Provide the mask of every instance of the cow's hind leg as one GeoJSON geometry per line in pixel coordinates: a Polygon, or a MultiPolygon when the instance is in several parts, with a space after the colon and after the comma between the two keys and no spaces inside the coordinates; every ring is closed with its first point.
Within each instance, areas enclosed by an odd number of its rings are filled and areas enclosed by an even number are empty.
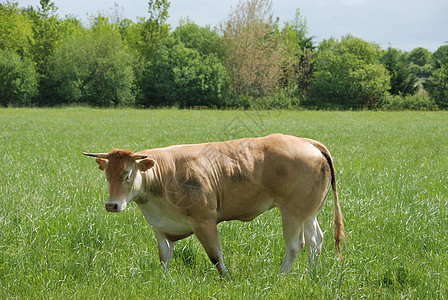
{"type": "Polygon", "coordinates": [[[164,233],[162,232],[158,229],[154,227],[154,230],[158,245],[159,256],[161,265],[166,269],[168,269],[171,259],[173,255],[173,252],[175,244],[174,242],[168,240],[164,233]]]}
{"type": "Polygon", "coordinates": [[[304,225],[304,234],[307,247],[309,256],[309,267],[311,271],[313,268],[313,262],[317,259],[320,254],[323,240],[323,234],[318,223],[317,218],[314,217],[306,220],[304,225]]]}
{"type": "Polygon", "coordinates": [[[290,272],[300,252],[303,248],[305,244],[304,233],[304,224],[298,220],[297,215],[289,211],[282,211],[282,221],[283,235],[285,243],[285,256],[282,264],[280,270],[280,272],[284,274],[290,272]]]}

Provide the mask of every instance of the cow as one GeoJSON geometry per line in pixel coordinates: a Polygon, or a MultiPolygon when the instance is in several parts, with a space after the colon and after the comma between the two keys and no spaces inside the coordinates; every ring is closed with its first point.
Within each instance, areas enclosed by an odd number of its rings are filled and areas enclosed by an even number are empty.
{"type": "Polygon", "coordinates": [[[95,157],[95,161],[105,174],[109,184],[109,196],[104,208],[109,212],[120,212],[126,209],[129,202],[134,201],[142,212],[147,222],[153,227],[157,241],[160,263],[164,268],[168,268],[173,254],[175,242],[194,234],[202,245],[211,261],[222,276],[226,276],[227,272],[223,262],[223,253],[217,229],[217,223],[231,220],[250,221],[264,212],[275,207],[280,210],[285,248],[285,253],[280,273],[289,273],[305,244],[308,250],[310,267],[321,251],[323,236],[316,217],[323,206],[331,186],[334,200],[334,236],[336,253],[340,255],[340,241],[344,237],[342,216],[337,193],[334,164],[330,152],[322,143],[310,139],[280,134],[272,134],[264,137],[239,139],[221,142],[172,146],[141,151],[134,153],[128,150],[114,149],[108,153],[82,153],[85,155],[95,157]]]}

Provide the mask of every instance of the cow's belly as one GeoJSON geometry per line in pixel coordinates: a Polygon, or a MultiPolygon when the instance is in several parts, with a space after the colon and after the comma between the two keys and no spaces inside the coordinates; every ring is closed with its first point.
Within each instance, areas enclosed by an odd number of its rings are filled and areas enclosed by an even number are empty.
{"type": "Polygon", "coordinates": [[[164,216],[157,222],[152,222],[155,221],[151,219],[145,216],[145,217],[149,224],[159,229],[163,232],[172,236],[180,236],[188,234],[192,232],[192,230],[189,224],[181,222],[178,221],[164,216]]]}
{"type": "Polygon", "coordinates": [[[222,205],[218,215],[219,221],[237,220],[244,221],[250,221],[266,211],[276,206],[274,200],[270,195],[263,193],[232,193],[223,201],[221,205],[222,205]]]}
{"type": "Polygon", "coordinates": [[[182,220],[177,220],[173,218],[168,217],[159,207],[155,205],[151,205],[151,203],[146,203],[148,204],[138,205],[142,212],[147,222],[151,225],[159,229],[163,232],[170,235],[175,236],[179,236],[191,234],[192,230],[189,224],[182,220]]]}

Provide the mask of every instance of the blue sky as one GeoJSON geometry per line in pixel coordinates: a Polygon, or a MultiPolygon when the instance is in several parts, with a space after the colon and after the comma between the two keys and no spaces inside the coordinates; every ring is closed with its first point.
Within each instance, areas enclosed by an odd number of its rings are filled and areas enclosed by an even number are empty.
{"type": "MultiPolygon", "coordinates": [[[[338,38],[349,33],[366,40],[378,43],[385,49],[390,45],[396,48],[409,51],[417,47],[423,47],[434,52],[440,45],[447,45],[448,39],[448,0],[302,0],[273,0],[274,17],[280,17],[280,25],[286,21],[294,19],[296,9],[298,8],[307,21],[310,35],[315,36],[315,42],[332,37],[338,38]]],[[[213,27],[217,25],[226,18],[231,8],[235,6],[238,0],[171,0],[168,22],[175,28],[181,18],[188,17],[197,24],[202,26],[209,25],[213,27]]],[[[116,4],[121,15],[134,20],[139,16],[147,16],[147,1],[139,0],[53,0],[59,9],[57,13],[61,16],[72,14],[83,20],[87,20],[87,14],[110,13],[116,4]]],[[[16,0],[21,7],[30,5],[39,6],[39,0],[16,0]]]]}

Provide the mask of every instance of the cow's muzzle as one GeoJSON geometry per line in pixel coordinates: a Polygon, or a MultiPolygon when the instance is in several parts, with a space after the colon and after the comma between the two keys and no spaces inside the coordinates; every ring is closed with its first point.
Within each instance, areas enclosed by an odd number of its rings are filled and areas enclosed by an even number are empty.
{"type": "Polygon", "coordinates": [[[118,204],[116,203],[106,203],[105,205],[106,211],[111,212],[118,212],[118,204]]]}

